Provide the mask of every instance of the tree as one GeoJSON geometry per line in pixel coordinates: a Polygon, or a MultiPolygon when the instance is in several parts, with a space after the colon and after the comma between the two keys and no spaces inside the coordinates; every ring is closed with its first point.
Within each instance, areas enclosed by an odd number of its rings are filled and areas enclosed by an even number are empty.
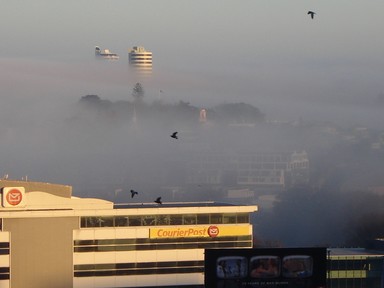
{"type": "Polygon", "coordinates": [[[99,102],[101,100],[99,96],[97,95],[85,95],[87,96],[82,96],[80,100],[82,102],[99,102]]]}
{"type": "Polygon", "coordinates": [[[141,84],[142,83],[138,83],[140,82],[136,83],[133,89],[132,94],[133,97],[135,102],[138,102],[143,100],[144,94],[144,90],[141,84]]]}
{"type": "Polygon", "coordinates": [[[106,110],[110,108],[112,104],[111,101],[107,100],[103,100],[97,95],[87,95],[80,98],[79,102],[81,106],[82,107],[86,107],[84,108],[98,111],[106,110]]]}

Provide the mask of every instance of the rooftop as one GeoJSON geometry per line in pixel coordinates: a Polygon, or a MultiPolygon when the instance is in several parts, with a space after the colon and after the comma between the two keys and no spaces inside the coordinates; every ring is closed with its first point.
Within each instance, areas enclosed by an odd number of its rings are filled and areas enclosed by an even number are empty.
{"type": "Polygon", "coordinates": [[[178,207],[176,208],[185,207],[209,207],[238,206],[247,206],[245,205],[236,205],[228,203],[215,202],[211,201],[206,201],[208,202],[163,202],[162,204],[152,203],[115,203],[114,205],[114,209],[138,208],[161,208],[159,207],[169,208],[178,207]]]}
{"type": "Polygon", "coordinates": [[[374,250],[363,248],[329,248],[328,250],[329,256],[334,257],[343,257],[341,256],[348,257],[362,257],[377,256],[384,257],[384,251],[380,250],[374,250]]]}

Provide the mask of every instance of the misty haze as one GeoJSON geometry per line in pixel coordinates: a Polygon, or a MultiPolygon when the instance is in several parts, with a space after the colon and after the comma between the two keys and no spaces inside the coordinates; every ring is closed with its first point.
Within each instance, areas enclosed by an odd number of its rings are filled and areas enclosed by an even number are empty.
{"type": "Polygon", "coordinates": [[[151,202],[159,196],[165,201],[214,201],[259,205],[253,219],[256,241],[259,246],[362,246],[367,239],[383,236],[384,172],[384,114],[383,57],[384,41],[380,35],[383,22],[380,12],[384,5],[376,1],[363,7],[353,0],[348,11],[351,15],[370,14],[368,19],[341,24],[337,14],[343,7],[339,4],[317,4],[319,12],[313,20],[306,17],[307,5],[304,0],[292,5],[285,4],[276,12],[277,3],[245,1],[241,6],[228,1],[196,2],[184,6],[176,1],[128,3],[119,0],[111,7],[102,1],[84,1],[77,3],[35,1],[24,5],[8,2],[1,13],[2,31],[0,130],[2,158],[0,173],[12,179],[23,179],[72,185],[76,196],[107,199],[116,202],[151,202]],[[137,45],[142,45],[153,53],[153,70],[148,76],[138,73],[128,65],[128,50],[137,45]],[[94,52],[95,45],[110,49],[121,57],[117,60],[96,59],[94,52]],[[140,192],[131,200],[130,189],[140,192]],[[179,140],[169,137],[177,130],[179,140]],[[138,83],[142,89],[137,93],[138,83]]]}

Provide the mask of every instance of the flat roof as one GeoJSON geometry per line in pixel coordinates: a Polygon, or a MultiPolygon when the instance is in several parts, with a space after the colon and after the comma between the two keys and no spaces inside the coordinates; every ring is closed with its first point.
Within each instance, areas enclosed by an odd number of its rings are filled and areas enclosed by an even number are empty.
{"type": "Polygon", "coordinates": [[[245,206],[256,206],[254,205],[243,205],[226,203],[209,201],[207,202],[163,202],[162,204],[152,203],[114,203],[114,209],[140,208],[173,208],[178,207],[176,208],[187,207],[224,207],[245,206]]]}
{"type": "Polygon", "coordinates": [[[377,250],[373,250],[362,248],[329,248],[328,250],[330,254],[329,255],[329,256],[334,257],[338,257],[342,256],[347,257],[352,257],[356,256],[364,257],[375,256],[384,257],[384,251],[377,250]]]}

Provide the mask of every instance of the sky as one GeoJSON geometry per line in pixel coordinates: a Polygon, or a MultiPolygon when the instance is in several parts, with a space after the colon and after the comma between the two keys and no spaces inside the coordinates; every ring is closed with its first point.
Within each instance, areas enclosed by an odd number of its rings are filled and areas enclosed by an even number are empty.
{"type": "MultiPolygon", "coordinates": [[[[117,187],[127,190],[133,189],[144,193],[149,190],[148,177],[154,182],[164,174],[163,163],[168,163],[168,155],[182,155],[188,141],[169,142],[170,131],[151,127],[138,132],[126,123],[116,127],[98,120],[92,122],[78,110],[77,102],[85,95],[98,95],[101,99],[113,101],[126,100],[132,101],[132,90],[137,82],[141,82],[145,92],[144,101],[162,100],[169,103],[188,102],[195,107],[210,108],[218,104],[242,102],[253,105],[266,115],[266,120],[293,121],[329,121],[345,128],[360,126],[383,130],[384,106],[376,98],[384,93],[384,38],[381,33],[384,26],[384,1],[380,0],[289,0],[211,0],[207,1],[165,0],[158,1],[104,0],[0,0],[0,6],[0,149],[1,153],[0,176],[8,173],[13,180],[28,176],[29,180],[67,184],[73,186],[75,195],[95,197],[102,197],[106,195],[95,195],[95,187],[113,195],[112,186],[128,182],[135,187],[117,187]],[[140,77],[128,66],[128,50],[134,46],[143,46],[153,53],[153,74],[149,77],[140,77]],[[95,59],[94,50],[96,45],[120,55],[119,61],[102,61],[95,59]],[[310,10],[316,13],[314,20],[306,13],[310,10]]],[[[240,143],[256,149],[279,147],[299,141],[288,132],[264,131],[265,127],[257,127],[249,134],[242,134],[240,143]]],[[[205,136],[215,138],[212,142],[236,151],[242,146],[227,130],[211,128],[217,133],[204,133],[200,144],[211,143],[205,136]]],[[[327,147],[327,139],[323,139],[314,131],[299,146],[314,142],[314,149],[327,147]]]]}
{"type": "Polygon", "coordinates": [[[256,106],[270,117],[282,120],[295,120],[298,116],[323,118],[334,117],[335,121],[342,121],[346,115],[354,115],[354,120],[343,121],[348,125],[373,125],[382,113],[365,106],[373,106],[375,97],[384,92],[383,65],[384,37],[382,37],[384,2],[377,0],[304,1],[248,0],[240,1],[218,0],[206,1],[164,0],[160,1],[98,0],[65,1],[57,0],[14,1],[6,0],[1,2],[0,19],[0,30],[1,34],[0,79],[2,97],[14,104],[26,103],[28,109],[41,103],[56,105],[61,102],[74,101],[87,94],[98,94],[102,99],[121,100],[129,99],[135,82],[141,82],[146,90],[146,99],[152,100],[159,96],[160,89],[163,100],[176,102],[181,99],[197,106],[209,106],[224,102],[245,102],[256,106]],[[154,65],[152,78],[138,79],[128,68],[128,50],[134,46],[143,46],[153,53],[154,65]],[[109,49],[120,55],[119,61],[103,63],[94,59],[94,45],[109,49]],[[310,10],[317,12],[313,21],[306,12],[310,10]]]}
{"type": "MultiPolygon", "coordinates": [[[[38,138],[48,139],[43,130],[56,129],[53,122],[66,117],[66,108],[77,103],[82,96],[93,94],[111,101],[132,100],[132,88],[139,81],[145,89],[145,101],[161,100],[176,103],[181,100],[203,108],[225,103],[244,102],[255,106],[266,115],[267,120],[295,121],[299,119],[306,121],[332,121],[345,127],[364,126],[381,129],[384,122],[383,106],[375,105],[375,98],[384,91],[384,40],[382,36],[384,2],[377,0],[304,1],[248,0],[241,1],[217,0],[206,1],[164,0],[160,1],[100,0],[36,0],[32,1],[2,0],[0,12],[0,31],[2,38],[0,42],[0,120],[3,124],[0,128],[0,132],[10,136],[9,143],[16,139],[16,126],[24,131],[33,124],[39,131],[28,132],[38,138]],[[134,46],[143,46],[153,53],[153,74],[149,77],[138,77],[128,66],[128,50],[134,46]],[[94,49],[96,45],[121,55],[119,61],[100,61],[95,59],[94,49]],[[310,10],[317,12],[313,20],[306,12],[310,10]]],[[[49,147],[49,142],[44,144],[35,141],[35,147],[49,147]]]]}

